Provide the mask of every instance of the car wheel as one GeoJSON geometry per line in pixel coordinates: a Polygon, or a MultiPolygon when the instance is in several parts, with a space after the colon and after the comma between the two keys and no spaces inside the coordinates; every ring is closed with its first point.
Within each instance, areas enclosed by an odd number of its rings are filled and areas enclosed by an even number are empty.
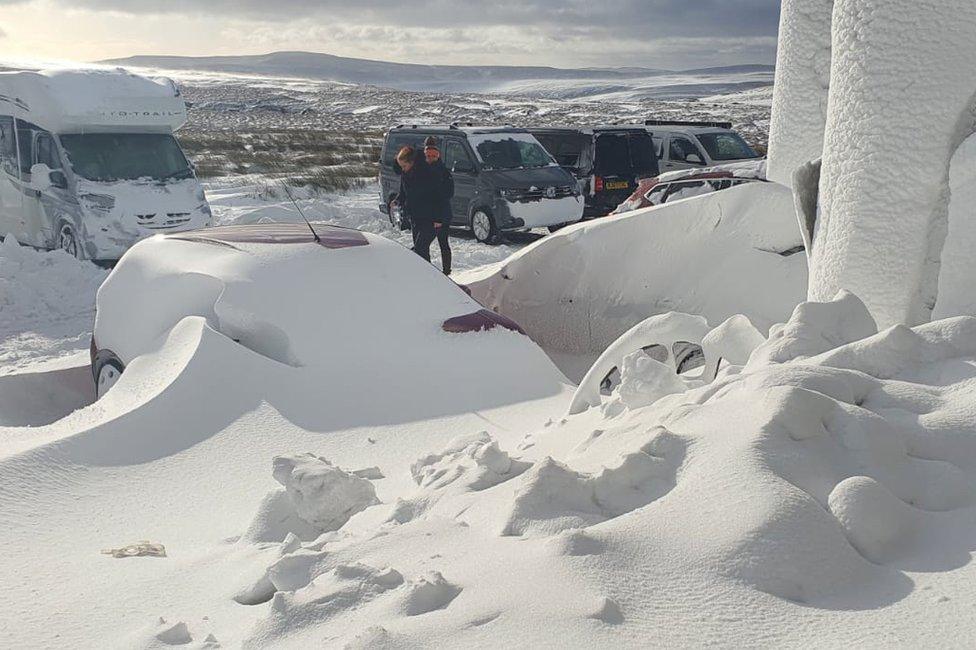
{"type": "Polygon", "coordinates": [[[65,251],[70,255],[76,258],[81,259],[77,237],[73,228],[70,224],[62,223],[58,235],[58,248],[65,251]]]}
{"type": "Polygon", "coordinates": [[[96,380],[96,399],[99,399],[107,393],[117,382],[121,376],[123,371],[121,365],[116,360],[108,360],[99,368],[96,380]]]}
{"type": "Polygon", "coordinates": [[[471,229],[474,236],[478,242],[492,244],[496,242],[497,236],[497,231],[494,219],[489,213],[483,210],[477,210],[472,214],[471,221],[471,229]]]}

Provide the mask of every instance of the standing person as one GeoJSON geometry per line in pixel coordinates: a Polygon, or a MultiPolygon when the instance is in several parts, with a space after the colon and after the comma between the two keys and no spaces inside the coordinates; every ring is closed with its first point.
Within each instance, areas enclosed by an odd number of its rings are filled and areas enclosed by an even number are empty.
{"type": "Polygon", "coordinates": [[[401,169],[399,194],[397,199],[404,214],[410,221],[414,245],[412,250],[429,262],[429,248],[436,235],[434,224],[435,217],[438,213],[438,197],[441,190],[439,181],[421,153],[410,145],[402,147],[395,158],[401,169]]]}
{"type": "MultiPolygon", "coordinates": [[[[436,139],[431,136],[424,140],[424,155],[426,163],[430,167],[438,190],[435,197],[434,227],[441,254],[443,273],[448,276],[451,272],[452,255],[450,247],[450,227],[453,217],[451,203],[454,193],[454,183],[452,174],[446,167],[441,159],[436,139]]],[[[429,242],[425,250],[429,251],[429,242]]]]}

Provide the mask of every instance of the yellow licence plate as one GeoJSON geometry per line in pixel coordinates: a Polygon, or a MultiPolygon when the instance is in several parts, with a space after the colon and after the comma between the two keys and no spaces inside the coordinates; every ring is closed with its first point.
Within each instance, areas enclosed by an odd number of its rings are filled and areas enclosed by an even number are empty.
{"type": "Polygon", "coordinates": [[[628,181],[616,181],[605,183],[605,189],[611,190],[628,189],[629,185],[628,181]]]}

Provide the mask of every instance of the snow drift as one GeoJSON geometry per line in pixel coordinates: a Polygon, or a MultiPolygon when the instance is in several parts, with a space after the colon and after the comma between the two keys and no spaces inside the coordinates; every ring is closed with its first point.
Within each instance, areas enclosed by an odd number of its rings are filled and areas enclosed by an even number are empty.
{"type": "MultiPolygon", "coordinates": [[[[266,569],[277,591],[243,643],[247,647],[303,647],[318,640],[381,647],[448,644],[481,645],[506,639],[525,645],[636,645],[652,636],[664,645],[697,645],[750,637],[759,627],[767,643],[844,645],[889,638],[908,645],[942,637],[946,620],[967,621],[973,573],[968,552],[976,542],[976,446],[964,432],[976,424],[970,405],[976,360],[976,318],[954,318],[910,329],[901,325],[878,332],[865,305],[850,293],[829,303],[804,303],[755,350],[746,365],[727,368],[715,383],[610,413],[596,409],[549,424],[499,448],[489,435],[460,439],[416,462],[410,500],[364,510],[341,529],[281,553],[266,569]]],[[[619,390],[646,390],[626,380],[619,390]]]]}

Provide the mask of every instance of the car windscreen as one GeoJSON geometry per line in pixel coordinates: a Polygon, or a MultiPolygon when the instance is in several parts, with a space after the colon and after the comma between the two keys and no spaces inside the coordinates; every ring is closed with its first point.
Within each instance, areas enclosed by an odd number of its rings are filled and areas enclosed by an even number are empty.
{"type": "Polygon", "coordinates": [[[88,180],[105,182],[146,178],[157,180],[188,178],[193,175],[188,162],[175,138],[170,134],[130,133],[99,133],[95,134],[61,134],[60,140],[75,174],[88,180]]]}
{"type": "Polygon", "coordinates": [[[556,164],[552,157],[535,139],[530,136],[511,137],[503,134],[495,136],[480,136],[476,139],[472,137],[476,152],[485,169],[501,170],[506,169],[538,168],[556,164]]]}
{"type": "Polygon", "coordinates": [[[536,138],[553,157],[559,165],[575,170],[581,170],[588,165],[588,154],[586,150],[592,140],[591,136],[583,133],[543,133],[532,133],[536,138]]]}
{"type": "Polygon", "coordinates": [[[648,177],[657,175],[658,168],[652,139],[650,135],[641,133],[603,133],[596,136],[596,172],[603,175],[615,175],[648,177]]]}
{"type": "Polygon", "coordinates": [[[716,132],[712,133],[701,133],[696,136],[712,160],[717,161],[748,159],[760,157],[745,141],[741,136],[733,132],[716,132]]]}

